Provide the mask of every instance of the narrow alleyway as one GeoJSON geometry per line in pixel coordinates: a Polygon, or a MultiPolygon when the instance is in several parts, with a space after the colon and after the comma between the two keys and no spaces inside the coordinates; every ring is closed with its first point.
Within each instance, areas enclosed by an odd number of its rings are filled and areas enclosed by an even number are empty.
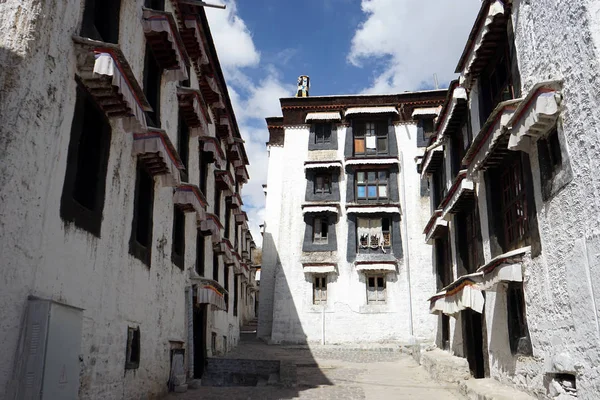
{"type": "Polygon", "coordinates": [[[241,344],[223,359],[252,360],[279,360],[292,368],[295,384],[285,388],[280,382],[260,382],[254,386],[201,387],[197,389],[190,389],[186,394],[171,394],[167,400],[225,399],[234,400],[318,399],[379,399],[421,399],[426,400],[463,399],[455,386],[445,386],[432,380],[426,371],[409,356],[400,352],[398,347],[393,345],[380,345],[361,348],[357,346],[349,347],[328,345],[309,348],[305,346],[269,346],[254,338],[253,334],[248,333],[243,335],[241,344]]]}

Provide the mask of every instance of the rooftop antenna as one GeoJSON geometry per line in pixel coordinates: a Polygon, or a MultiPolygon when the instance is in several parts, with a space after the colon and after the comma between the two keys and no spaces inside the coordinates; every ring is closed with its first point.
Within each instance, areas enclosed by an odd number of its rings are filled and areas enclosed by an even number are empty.
{"type": "Polygon", "coordinates": [[[437,75],[436,73],[433,74],[435,89],[438,90],[439,88],[439,87],[437,75]]]}
{"type": "Polygon", "coordinates": [[[212,4],[199,0],[180,0],[181,3],[197,6],[201,7],[205,7],[222,9],[226,9],[226,5],[218,4],[212,4]]]}

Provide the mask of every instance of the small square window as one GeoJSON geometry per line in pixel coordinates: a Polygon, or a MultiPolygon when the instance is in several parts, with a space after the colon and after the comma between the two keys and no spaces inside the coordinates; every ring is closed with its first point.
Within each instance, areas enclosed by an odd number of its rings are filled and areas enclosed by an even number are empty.
{"type": "Polygon", "coordinates": [[[331,137],[332,133],[331,124],[327,123],[321,123],[315,125],[315,142],[316,144],[320,144],[331,143],[331,137]]]}
{"type": "Polygon", "coordinates": [[[314,193],[317,194],[330,194],[331,192],[331,175],[329,174],[317,174],[315,177],[315,188],[314,193]]]}
{"type": "Polygon", "coordinates": [[[322,218],[315,218],[313,225],[313,243],[318,244],[328,244],[328,219],[320,217],[322,218]]]}
{"type": "Polygon", "coordinates": [[[385,304],[386,300],[386,280],[384,275],[377,275],[373,276],[367,276],[367,304],[385,304]]]}
{"type": "Polygon", "coordinates": [[[125,369],[138,369],[140,361],[140,331],[139,327],[135,328],[131,327],[128,327],[127,336],[126,356],[126,360],[125,369]]]}
{"type": "Polygon", "coordinates": [[[376,201],[387,200],[388,196],[388,171],[374,170],[376,171],[357,171],[356,180],[356,192],[357,200],[376,201]]]}
{"type": "Polygon", "coordinates": [[[318,275],[313,278],[313,304],[323,304],[323,305],[327,303],[327,276],[322,276],[318,275]]]}

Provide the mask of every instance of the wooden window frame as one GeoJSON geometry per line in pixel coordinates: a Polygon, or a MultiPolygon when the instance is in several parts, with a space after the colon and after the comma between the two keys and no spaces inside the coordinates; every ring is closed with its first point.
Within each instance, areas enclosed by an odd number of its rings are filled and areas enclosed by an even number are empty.
{"type": "Polygon", "coordinates": [[[174,206],[173,217],[172,245],[171,258],[172,261],[179,269],[184,270],[185,262],[185,219],[186,217],[184,211],[177,206],[174,206]]]}
{"type": "Polygon", "coordinates": [[[129,245],[129,252],[149,267],[151,266],[152,243],[153,237],[153,209],[155,186],[154,178],[151,173],[147,170],[143,162],[138,159],[136,169],[136,184],[134,198],[134,213],[132,221],[132,228],[129,245]],[[143,220],[147,218],[147,223],[145,239],[146,244],[138,240],[141,238],[138,231],[143,220]],[[152,181],[149,193],[141,193],[143,184],[142,180],[152,181]],[[148,209],[146,210],[148,215],[142,215],[142,203],[147,204],[148,209]]]}
{"type": "Polygon", "coordinates": [[[390,174],[388,170],[382,169],[366,169],[364,170],[357,170],[355,174],[355,195],[358,202],[373,202],[390,201],[390,192],[389,188],[390,174]],[[371,187],[374,186],[376,190],[376,197],[369,197],[369,187],[371,187]],[[365,197],[359,197],[359,187],[365,187],[365,197]],[[386,195],[385,197],[380,195],[380,186],[385,186],[386,195]],[[369,180],[369,173],[375,173],[375,180],[369,180]],[[359,174],[364,174],[364,182],[359,182],[359,174]],[[379,173],[384,173],[385,175],[382,179],[379,173]]]}
{"type": "Polygon", "coordinates": [[[480,101],[479,99],[480,109],[480,123],[482,127],[495,108],[500,102],[515,98],[515,90],[511,65],[510,52],[507,33],[505,32],[503,42],[497,46],[497,54],[480,76],[479,90],[480,101]],[[502,74],[506,75],[503,78],[502,74]]]}
{"type": "Polygon", "coordinates": [[[127,333],[126,350],[125,369],[138,369],[140,364],[141,342],[141,336],[139,327],[128,327],[127,333]]]}
{"type": "Polygon", "coordinates": [[[508,165],[504,165],[500,175],[501,201],[501,210],[504,246],[506,251],[518,248],[520,244],[525,244],[529,237],[529,222],[527,198],[527,194],[523,172],[523,167],[520,157],[515,157],[508,165]]]}
{"type": "Polygon", "coordinates": [[[353,136],[353,153],[355,157],[373,157],[386,156],[390,154],[389,141],[389,128],[387,120],[371,120],[367,121],[357,121],[354,123],[353,136]],[[368,151],[367,144],[367,137],[375,137],[375,150],[370,152],[368,151]],[[380,149],[380,141],[385,144],[385,149],[380,149]],[[357,151],[357,147],[361,147],[365,150],[363,152],[357,151]],[[362,143],[362,146],[357,144],[362,143]]]}
{"type": "Polygon", "coordinates": [[[314,180],[314,194],[332,194],[332,178],[331,173],[316,173],[314,180]],[[321,185],[319,185],[319,180],[321,180],[321,185]]]}
{"type": "Polygon", "coordinates": [[[105,198],[105,190],[112,135],[112,128],[106,116],[86,90],[78,83],[77,88],[75,107],[71,129],[65,176],[61,198],[60,209],[60,215],[63,220],[74,224],[78,227],[87,231],[95,236],[100,238],[105,198]],[[82,193],[90,197],[86,200],[91,203],[85,204],[78,193],[82,193]],[[95,185],[90,186],[95,180],[95,185]],[[93,164],[94,168],[90,168],[93,164]]]}
{"type": "Polygon", "coordinates": [[[146,111],[147,126],[161,128],[161,109],[160,105],[161,101],[161,90],[163,73],[163,69],[155,56],[149,43],[146,43],[146,46],[144,59],[143,88],[144,94],[153,110],[153,111],[146,111]]]}
{"type": "Polygon", "coordinates": [[[387,280],[385,274],[370,274],[366,276],[367,303],[368,304],[373,305],[377,305],[386,304],[387,300],[387,288],[386,282],[387,280]],[[373,288],[372,292],[375,294],[374,298],[370,298],[369,293],[371,292],[371,288],[373,288]]]}
{"type": "Polygon", "coordinates": [[[329,238],[329,221],[327,217],[320,216],[314,218],[313,223],[313,244],[328,244],[329,238]]]}
{"type": "Polygon", "coordinates": [[[327,305],[327,275],[314,275],[312,284],[313,290],[313,305],[327,305]]]}
{"type": "Polygon", "coordinates": [[[315,139],[315,144],[328,144],[332,142],[332,128],[331,123],[314,123],[315,139]]]}
{"type": "Polygon", "coordinates": [[[119,37],[121,0],[85,0],[84,10],[81,28],[80,32],[81,36],[104,42],[117,44],[119,37]],[[111,2],[113,4],[107,4],[111,2]]]}

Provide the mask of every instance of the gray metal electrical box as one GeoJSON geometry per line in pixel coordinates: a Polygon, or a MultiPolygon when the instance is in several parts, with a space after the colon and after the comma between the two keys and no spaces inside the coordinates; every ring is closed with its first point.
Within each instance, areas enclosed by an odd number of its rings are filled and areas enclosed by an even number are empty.
{"type": "Polygon", "coordinates": [[[19,346],[18,359],[15,367],[14,392],[13,399],[18,400],[74,400],[78,398],[80,368],[79,357],[81,350],[82,320],[83,313],[81,309],[48,300],[30,297],[28,301],[27,313],[21,335],[19,346]]]}

